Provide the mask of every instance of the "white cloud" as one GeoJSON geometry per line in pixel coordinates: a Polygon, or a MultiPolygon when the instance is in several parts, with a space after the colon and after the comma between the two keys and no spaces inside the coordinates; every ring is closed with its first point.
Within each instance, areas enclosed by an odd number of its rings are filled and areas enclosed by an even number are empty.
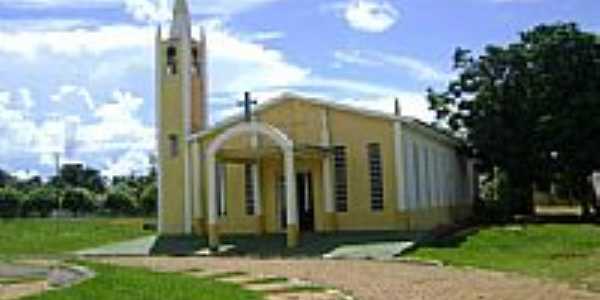
{"type": "Polygon", "coordinates": [[[490,0],[491,2],[500,3],[535,3],[545,1],[543,0],[490,0]]]}
{"type": "Polygon", "coordinates": [[[52,101],[60,103],[60,102],[73,100],[75,101],[79,98],[83,100],[89,110],[94,110],[94,102],[90,93],[86,88],[72,85],[64,85],[59,88],[58,92],[50,96],[50,98],[52,101]]]}
{"type": "Polygon", "coordinates": [[[76,1],[68,0],[23,0],[19,1],[7,0],[0,0],[0,4],[11,7],[34,8],[46,8],[62,6],[75,7],[83,7],[96,8],[104,6],[111,5],[121,2],[123,0],[80,0],[76,1]]]}
{"type": "Polygon", "coordinates": [[[171,7],[168,0],[158,0],[154,1],[148,0],[124,0],[125,4],[125,8],[128,13],[132,15],[133,18],[139,21],[147,21],[166,22],[172,18],[172,14],[171,7]]]}
{"type": "MultiPolygon", "coordinates": [[[[86,9],[111,8],[123,8],[137,20],[150,21],[154,21],[168,19],[175,0],[80,0],[76,1],[70,0],[22,0],[18,1],[10,0],[0,0],[0,4],[9,7],[15,7],[32,9],[49,8],[82,8],[86,9]]],[[[192,13],[196,14],[217,15],[231,15],[254,9],[261,6],[281,0],[207,0],[200,1],[195,0],[188,0],[192,13]]]]}
{"type": "Polygon", "coordinates": [[[268,48],[258,43],[244,41],[242,37],[233,34],[221,28],[213,27],[208,27],[209,74],[210,74],[211,92],[241,93],[247,90],[256,90],[276,86],[284,86],[293,85],[302,81],[310,74],[310,70],[288,63],[282,52],[268,48]]]}
{"type": "Polygon", "coordinates": [[[334,58],[338,63],[342,63],[370,67],[380,67],[392,65],[408,71],[412,76],[419,80],[426,81],[432,81],[443,82],[448,81],[451,77],[451,75],[438,70],[422,61],[408,56],[397,55],[374,51],[346,50],[339,50],[334,53],[334,58]]]}
{"type": "Polygon", "coordinates": [[[0,136],[2,137],[0,140],[0,153],[7,155],[10,153],[17,153],[20,151],[26,151],[34,145],[36,127],[35,123],[31,119],[27,110],[23,107],[18,105],[17,101],[15,101],[11,92],[5,91],[0,91],[0,136]]]}
{"type": "Polygon", "coordinates": [[[113,92],[112,99],[108,102],[101,105],[95,110],[94,115],[96,119],[94,122],[86,123],[80,125],[77,133],[77,139],[81,142],[78,151],[83,152],[96,153],[100,153],[104,151],[125,150],[152,150],[155,144],[154,137],[154,129],[144,124],[139,118],[137,114],[143,105],[144,100],[128,92],[118,90],[113,92]]]}
{"type": "Polygon", "coordinates": [[[13,172],[10,174],[20,180],[28,180],[38,176],[40,176],[40,174],[38,171],[34,170],[20,170],[13,172]]]}
{"type": "Polygon", "coordinates": [[[34,59],[40,57],[46,57],[48,51],[53,54],[64,55],[71,57],[92,54],[98,56],[110,51],[144,47],[148,48],[153,45],[153,39],[154,29],[151,27],[146,27],[127,25],[112,25],[89,29],[60,30],[46,31],[38,31],[34,30],[28,31],[6,32],[0,32],[0,52],[20,55],[29,59],[34,59]]]}
{"type": "Polygon", "coordinates": [[[264,31],[262,32],[257,32],[245,35],[244,40],[248,42],[253,42],[253,43],[266,41],[277,40],[284,38],[286,36],[285,33],[278,31],[264,31]]]}
{"type": "Polygon", "coordinates": [[[395,98],[399,99],[401,106],[403,115],[406,116],[414,117],[426,122],[431,122],[435,120],[435,116],[432,112],[428,110],[428,105],[425,94],[413,92],[401,92],[393,96],[376,97],[366,98],[347,98],[340,101],[341,103],[361,108],[380,111],[388,113],[394,113],[395,109],[395,98]]]}
{"type": "Polygon", "coordinates": [[[136,150],[131,150],[126,152],[116,160],[109,160],[105,161],[102,171],[102,175],[107,177],[122,176],[127,176],[133,174],[147,174],[151,167],[149,159],[149,153],[144,151],[136,150]]]}
{"type": "Polygon", "coordinates": [[[220,15],[231,15],[236,14],[255,9],[259,7],[279,1],[283,0],[234,0],[236,1],[228,0],[202,0],[204,1],[189,0],[188,3],[190,4],[192,12],[197,14],[220,15]]]}
{"type": "Polygon", "coordinates": [[[30,90],[26,88],[20,88],[18,91],[20,95],[22,104],[24,108],[24,109],[29,110],[33,108],[35,104],[30,90]]]}
{"type": "Polygon", "coordinates": [[[345,8],[344,15],[345,19],[352,28],[360,31],[372,33],[378,33],[383,32],[389,29],[398,21],[399,16],[399,12],[388,0],[349,0],[345,8]]]}

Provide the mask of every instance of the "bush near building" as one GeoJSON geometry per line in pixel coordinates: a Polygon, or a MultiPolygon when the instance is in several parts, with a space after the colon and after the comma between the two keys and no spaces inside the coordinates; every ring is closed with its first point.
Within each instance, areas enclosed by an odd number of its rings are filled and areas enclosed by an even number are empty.
{"type": "Polygon", "coordinates": [[[59,208],[59,202],[60,196],[59,192],[55,189],[50,187],[40,187],[29,192],[27,198],[23,204],[21,214],[26,217],[31,215],[33,213],[38,213],[40,217],[45,218],[49,216],[52,212],[54,210],[59,208]]]}
{"type": "Polygon", "coordinates": [[[15,218],[19,216],[20,208],[25,198],[24,194],[15,189],[9,188],[0,188],[0,218],[15,218]]]}
{"type": "Polygon", "coordinates": [[[141,210],[144,215],[152,215],[157,212],[158,194],[158,190],[157,185],[154,183],[145,188],[141,196],[139,205],[141,210]]]}
{"type": "Polygon", "coordinates": [[[96,210],[96,205],[93,194],[85,188],[68,188],[65,192],[62,207],[72,212],[75,216],[79,216],[83,213],[90,213],[96,210]]]}
{"type": "Polygon", "coordinates": [[[105,203],[104,204],[104,208],[108,210],[111,214],[116,215],[132,215],[135,211],[135,203],[134,198],[126,191],[121,189],[117,189],[111,191],[107,194],[105,203]]]}

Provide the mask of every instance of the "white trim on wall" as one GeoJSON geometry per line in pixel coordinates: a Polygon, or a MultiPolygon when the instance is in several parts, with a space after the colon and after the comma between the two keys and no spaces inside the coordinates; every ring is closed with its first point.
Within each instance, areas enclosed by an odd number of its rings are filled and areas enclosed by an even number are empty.
{"type": "Polygon", "coordinates": [[[155,108],[156,126],[155,139],[157,154],[157,181],[158,199],[157,208],[158,230],[159,234],[165,233],[162,209],[162,172],[163,155],[161,149],[161,136],[162,132],[161,130],[162,122],[161,115],[162,93],[162,33],[161,26],[159,25],[156,32],[155,49],[155,94],[155,108]]]}
{"type": "Polygon", "coordinates": [[[396,180],[395,184],[396,186],[397,208],[398,211],[403,212],[408,210],[407,200],[404,183],[405,183],[405,169],[404,165],[405,163],[405,159],[403,143],[404,139],[403,140],[402,123],[398,121],[394,123],[394,148],[395,168],[396,180]]]}

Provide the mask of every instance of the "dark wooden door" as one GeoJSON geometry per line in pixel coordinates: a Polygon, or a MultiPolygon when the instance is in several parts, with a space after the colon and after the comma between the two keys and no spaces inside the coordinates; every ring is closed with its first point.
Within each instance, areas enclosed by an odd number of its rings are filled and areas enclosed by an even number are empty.
{"type": "Polygon", "coordinates": [[[313,196],[312,177],[311,173],[298,173],[296,177],[297,199],[298,205],[299,221],[300,231],[314,231],[314,207],[313,196]]]}

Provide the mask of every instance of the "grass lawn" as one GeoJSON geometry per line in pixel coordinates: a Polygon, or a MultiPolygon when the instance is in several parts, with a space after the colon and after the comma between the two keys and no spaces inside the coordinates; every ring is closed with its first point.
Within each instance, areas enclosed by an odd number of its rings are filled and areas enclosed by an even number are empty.
{"type": "Polygon", "coordinates": [[[36,255],[51,255],[98,246],[108,243],[121,241],[151,234],[151,232],[142,230],[143,219],[67,219],[26,219],[4,220],[0,219],[0,258],[5,257],[36,255]]]}
{"type": "Polygon", "coordinates": [[[563,281],[595,291],[600,291],[600,226],[576,224],[550,224],[544,225],[511,226],[484,228],[473,234],[460,236],[459,235],[421,247],[409,255],[417,258],[438,260],[454,266],[468,266],[501,271],[514,272],[537,277],[563,281]]]}
{"type": "Polygon", "coordinates": [[[96,277],[81,284],[68,289],[52,291],[47,293],[24,299],[31,300],[79,300],[84,299],[107,300],[121,299],[134,300],[161,300],[165,299],[176,300],[187,300],[191,299],[208,300],[260,300],[264,298],[258,293],[244,290],[233,284],[223,283],[176,273],[158,273],[136,268],[82,263],[96,272],[96,277]]]}

